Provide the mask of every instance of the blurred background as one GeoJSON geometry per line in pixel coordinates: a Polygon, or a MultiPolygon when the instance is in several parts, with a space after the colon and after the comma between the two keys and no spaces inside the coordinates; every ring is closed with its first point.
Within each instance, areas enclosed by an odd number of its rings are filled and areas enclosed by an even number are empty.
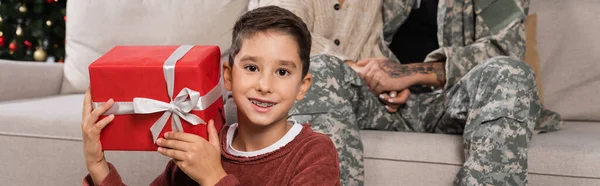
{"type": "Polygon", "coordinates": [[[0,0],[0,59],[6,59],[20,61],[59,62],[64,62],[65,56],[65,34],[66,8],[66,0],[0,0]]]}

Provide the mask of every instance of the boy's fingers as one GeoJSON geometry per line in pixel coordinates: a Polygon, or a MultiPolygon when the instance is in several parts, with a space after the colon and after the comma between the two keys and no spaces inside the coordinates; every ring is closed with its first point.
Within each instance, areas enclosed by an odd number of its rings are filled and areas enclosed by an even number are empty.
{"type": "Polygon", "coordinates": [[[170,140],[162,138],[159,138],[157,141],[157,145],[171,149],[173,149],[183,151],[188,151],[190,144],[191,143],[175,140],[170,140]]]}
{"type": "Polygon", "coordinates": [[[209,142],[215,147],[220,149],[220,144],[218,134],[216,129],[214,125],[214,121],[212,120],[210,120],[208,124],[208,134],[209,142]]]}
{"type": "Polygon", "coordinates": [[[82,119],[85,119],[87,115],[91,113],[92,109],[91,100],[91,96],[90,89],[89,86],[85,94],[83,104],[82,115],[82,119]]]}
{"type": "Polygon", "coordinates": [[[169,149],[162,147],[160,147],[156,150],[160,153],[164,155],[179,161],[185,160],[185,152],[179,150],[169,149]]]}
{"type": "Polygon", "coordinates": [[[199,136],[192,134],[181,132],[168,132],[164,134],[165,139],[172,140],[176,140],[193,143],[204,140],[205,142],[205,139],[199,136]]]}
{"type": "Polygon", "coordinates": [[[112,114],[108,116],[97,122],[94,126],[95,129],[98,134],[102,131],[105,126],[107,126],[114,118],[114,114],[113,116],[112,114]]]}
{"type": "Polygon", "coordinates": [[[114,100],[112,98],[107,101],[107,102],[103,104],[99,107],[95,109],[91,112],[91,118],[88,118],[93,120],[95,121],[99,119],[98,118],[112,106],[114,102],[114,100]]]}

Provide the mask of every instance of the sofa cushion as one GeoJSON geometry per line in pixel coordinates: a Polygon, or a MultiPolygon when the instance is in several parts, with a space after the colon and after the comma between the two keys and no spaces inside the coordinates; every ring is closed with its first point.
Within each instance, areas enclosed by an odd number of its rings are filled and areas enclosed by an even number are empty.
{"type": "MultiPolygon", "coordinates": [[[[600,179],[600,128],[600,124],[589,122],[566,122],[563,130],[534,136],[530,146],[529,157],[529,168],[530,174],[564,176],[568,177],[591,178],[600,179]]],[[[457,172],[459,167],[464,162],[461,136],[456,135],[434,134],[414,133],[379,131],[361,131],[361,135],[364,145],[365,159],[407,162],[418,162],[430,164],[456,165],[457,172]]]]}
{"type": "Polygon", "coordinates": [[[51,95],[56,95],[60,93],[61,84],[63,77],[63,65],[59,63],[55,64],[35,62],[16,61],[6,60],[0,60],[0,101],[31,98],[38,97],[43,97],[51,95]]]}
{"type": "MultiPolygon", "coordinates": [[[[82,150],[82,142],[79,140],[72,140],[40,138],[25,136],[8,136],[0,134],[0,144],[2,144],[2,149],[0,165],[0,180],[2,180],[2,185],[49,185],[53,186],[66,185],[81,185],[83,179],[87,173],[85,162],[82,150]]],[[[125,183],[129,185],[148,185],[159,175],[164,171],[169,158],[155,152],[108,151],[105,154],[106,159],[114,165],[118,170],[125,183]]]]}
{"type": "Polygon", "coordinates": [[[577,120],[600,121],[600,96],[600,62],[600,52],[596,52],[600,47],[600,38],[597,33],[600,28],[599,15],[596,8],[600,6],[600,1],[593,0],[566,1],[562,0],[532,0],[530,5],[532,13],[537,13],[538,21],[537,25],[538,30],[537,34],[538,48],[540,60],[541,81],[543,85],[544,100],[547,107],[560,113],[565,120],[577,120]]]}
{"type": "Polygon", "coordinates": [[[81,130],[80,126],[82,110],[83,94],[77,94],[73,95],[63,95],[51,97],[36,99],[21,100],[5,102],[0,102],[0,134],[49,138],[70,139],[77,140],[81,139],[81,130]]]}
{"type": "Polygon", "coordinates": [[[246,10],[247,0],[179,0],[175,1],[153,0],[130,0],[126,1],[114,0],[95,1],[85,0],[83,1],[67,1],[66,44],[66,58],[64,71],[65,77],[62,88],[61,93],[84,92],[89,82],[87,67],[92,62],[112,48],[117,45],[178,45],[182,44],[203,45],[218,45],[223,52],[230,47],[232,27],[238,17],[246,10]]]}

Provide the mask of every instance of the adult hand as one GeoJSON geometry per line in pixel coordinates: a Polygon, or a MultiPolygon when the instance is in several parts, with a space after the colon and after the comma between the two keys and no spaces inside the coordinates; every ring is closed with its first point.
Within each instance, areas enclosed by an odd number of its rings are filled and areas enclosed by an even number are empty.
{"type": "Polygon", "coordinates": [[[347,65],[355,71],[358,72],[363,68],[360,66],[358,66],[356,62],[351,60],[346,60],[345,63],[347,65]]]}
{"type": "Polygon", "coordinates": [[[392,91],[388,93],[383,93],[379,95],[380,100],[385,104],[385,107],[388,112],[393,113],[397,112],[398,108],[406,103],[407,100],[410,94],[410,93],[409,89],[404,89],[404,90],[397,92],[399,91],[392,91]]]}
{"type": "Polygon", "coordinates": [[[402,90],[406,89],[417,82],[418,78],[409,65],[404,65],[390,60],[386,58],[375,58],[371,59],[366,59],[359,61],[356,65],[362,68],[358,73],[359,75],[366,83],[371,90],[378,95],[384,92],[398,90],[402,90]]]}

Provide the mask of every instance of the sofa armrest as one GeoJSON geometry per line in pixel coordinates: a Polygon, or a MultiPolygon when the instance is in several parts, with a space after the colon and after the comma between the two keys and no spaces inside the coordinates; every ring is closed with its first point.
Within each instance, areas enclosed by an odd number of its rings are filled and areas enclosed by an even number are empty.
{"type": "Polygon", "coordinates": [[[53,64],[49,63],[33,62],[19,62],[7,60],[0,60],[0,101],[13,100],[40,97],[44,97],[54,95],[58,95],[60,92],[63,76],[63,65],[57,63],[53,64]]]}

